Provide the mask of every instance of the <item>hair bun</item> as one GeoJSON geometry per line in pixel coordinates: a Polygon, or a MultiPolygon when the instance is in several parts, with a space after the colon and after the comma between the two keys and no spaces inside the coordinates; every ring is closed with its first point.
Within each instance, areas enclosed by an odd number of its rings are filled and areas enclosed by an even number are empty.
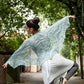
{"type": "Polygon", "coordinates": [[[37,24],[41,21],[40,20],[38,17],[34,17],[36,18],[32,19],[32,22],[36,24],[37,24]]]}

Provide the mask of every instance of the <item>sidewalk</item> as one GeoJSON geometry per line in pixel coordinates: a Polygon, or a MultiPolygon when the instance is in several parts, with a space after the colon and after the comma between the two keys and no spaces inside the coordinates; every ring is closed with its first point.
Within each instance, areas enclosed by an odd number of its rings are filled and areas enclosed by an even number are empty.
{"type": "Polygon", "coordinates": [[[44,84],[43,81],[42,77],[42,73],[41,72],[35,73],[30,73],[26,72],[28,73],[21,73],[20,77],[21,75],[21,80],[22,84],[44,84]]]}
{"type": "Polygon", "coordinates": [[[84,84],[84,79],[82,79],[79,77],[73,77],[66,83],[69,84],[84,84]]]}
{"type": "MultiPolygon", "coordinates": [[[[36,73],[21,73],[20,77],[21,76],[20,80],[21,78],[21,83],[14,83],[17,84],[44,84],[42,78],[42,73],[40,72],[36,73]]],[[[84,79],[82,79],[79,77],[73,77],[66,83],[69,84],[84,84],[84,79]]]]}

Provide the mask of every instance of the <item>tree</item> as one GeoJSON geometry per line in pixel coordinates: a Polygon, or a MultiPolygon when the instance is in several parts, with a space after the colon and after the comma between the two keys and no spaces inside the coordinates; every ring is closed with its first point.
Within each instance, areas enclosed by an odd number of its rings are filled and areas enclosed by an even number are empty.
{"type": "MultiPolygon", "coordinates": [[[[24,25],[24,21],[27,21],[23,19],[25,18],[23,18],[25,13],[27,12],[28,13],[24,16],[28,16],[30,11],[33,10],[33,11],[36,17],[37,16],[40,14],[43,14],[45,18],[47,18],[49,21],[49,25],[51,25],[59,19],[63,17],[67,14],[68,15],[76,15],[76,20],[75,22],[71,24],[71,28],[68,29],[66,35],[67,39],[66,37],[65,43],[71,45],[72,42],[74,42],[73,35],[74,34],[75,34],[79,37],[76,40],[77,48],[76,46],[77,50],[79,48],[78,52],[78,56],[79,54],[81,58],[84,54],[84,46],[83,48],[84,44],[84,28],[81,27],[81,4],[80,0],[53,0],[31,0],[33,1],[29,0],[10,0],[10,3],[9,0],[1,0],[0,3],[1,3],[0,8],[0,31],[2,32],[2,36],[1,34],[0,39],[4,39],[2,38],[6,36],[6,32],[10,38],[11,37],[14,31],[15,33],[17,29],[18,30],[20,30],[18,29],[24,25]],[[73,31],[72,27],[75,27],[75,30],[73,31]],[[25,11],[24,10],[25,8],[29,8],[25,11]],[[22,7],[15,7],[17,6],[21,5],[20,6],[22,7]],[[21,15],[18,13],[21,12],[21,15]]],[[[82,62],[81,61],[81,66],[82,66],[82,62]]],[[[82,67],[81,68],[81,73],[82,71],[82,67]]],[[[11,47],[15,48],[12,46],[11,46],[11,47]]]]}
{"type": "MultiPolygon", "coordinates": [[[[15,0],[14,1],[16,2],[10,1],[9,3],[9,0],[0,0],[0,72],[1,70],[0,77],[0,84],[6,84],[6,69],[3,69],[2,65],[3,65],[6,60],[6,56],[2,55],[3,54],[7,54],[5,55],[10,54],[12,54],[21,44],[23,42],[24,36],[23,36],[19,34],[19,35],[16,33],[16,35],[14,35],[15,32],[18,32],[16,31],[20,29],[19,28],[23,26],[24,22],[23,24],[23,16],[20,16],[17,11],[19,10],[15,10],[14,7],[16,7],[18,5],[22,4],[22,2],[15,0]],[[14,36],[15,37],[12,36],[13,34],[14,36]]],[[[18,76],[16,82],[19,78],[18,77],[20,76],[18,76]]]]}
{"type": "Polygon", "coordinates": [[[84,37],[84,29],[81,25],[82,21],[81,22],[82,15],[81,17],[82,13],[80,12],[82,12],[81,8],[82,10],[82,2],[81,4],[82,0],[81,1],[80,3],[80,0],[69,0],[71,1],[63,0],[58,0],[61,2],[67,5],[67,6],[70,10],[70,14],[72,15],[76,15],[77,18],[76,19],[75,24],[76,28],[75,26],[76,30],[76,33],[78,36],[79,52],[80,57],[81,71],[81,77],[83,80],[83,67],[82,56],[84,55],[83,50],[84,52],[84,48],[81,47],[84,46],[84,39],[83,41],[84,37]]]}

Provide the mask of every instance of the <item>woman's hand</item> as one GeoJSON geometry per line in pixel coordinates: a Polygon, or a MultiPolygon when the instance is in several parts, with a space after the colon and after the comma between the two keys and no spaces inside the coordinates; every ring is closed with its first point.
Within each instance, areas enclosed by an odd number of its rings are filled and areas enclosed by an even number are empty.
{"type": "Polygon", "coordinates": [[[7,68],[8,63],[7,62],[2,65],[4,68],[7,68]]]}
{"type": "Polygon", "coordinates": [[[69,18],[74,18],[72,19],[77,18],[73,15],[70,15],[69,18]]]}
{"type": "Polygon", "coordinates": [[[73,22],[75,22],[75,18],[77,18],[73,15],[70,15],[69,18],[73,18],[73,22]]]}

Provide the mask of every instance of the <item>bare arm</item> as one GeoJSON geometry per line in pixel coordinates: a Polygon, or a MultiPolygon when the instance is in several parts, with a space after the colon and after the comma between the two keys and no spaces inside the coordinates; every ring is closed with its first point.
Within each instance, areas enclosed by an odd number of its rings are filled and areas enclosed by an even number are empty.
{"type": "Polygon", "coordinates": [[[75,18],[77,18],[73,15],[70,15],[69,18],[73,18],[73,22],[75,22],[75,18]]]}

